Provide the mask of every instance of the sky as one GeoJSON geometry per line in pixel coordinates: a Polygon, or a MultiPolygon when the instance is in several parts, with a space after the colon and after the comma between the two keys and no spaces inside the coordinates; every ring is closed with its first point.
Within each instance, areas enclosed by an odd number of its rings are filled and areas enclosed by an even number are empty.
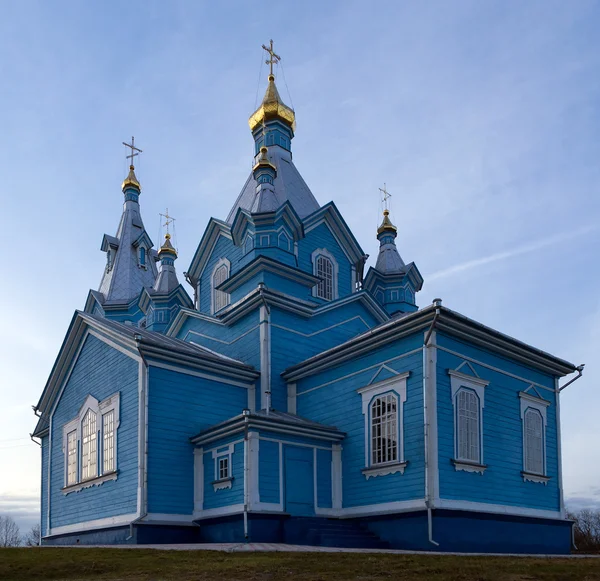
{"type": "Polygon", "coordinates": [[[0,357],[0,514],[11,514],[25,531],[39,516],[40,449],[28,436],[36,424],[33,412],[75,309],[82,309],[89,289],[98,287],[105,262],[100,246],[103,233],[115,234],[123,203],[120,185],[128,170],[123,143],[133,135],[143,152],[136,163],[144,222],[155,243],[160,239],[160,214],[166,207],[175,219],[181,281],[210,217],[225,219],[247,177],[253,160],[253,141],[246,121],[265,91],[267,71],[261,46],[272,38],[283,61],[276,73],[282,98],[296,109],[297,131],[292,146],[295,164],[321,204],[334,201],[367,254],[377,256],[376,229],[382,215],[378,188],[387,183],[401,257],[417,264],[426,281],[417,301],[423,307],[439,296],[445,306],[574,363],[587,363],[583,377],[561,393],[565,498],[569,507],[600,506],[600,394],[600,275],[597,252],[600,247],[600,4],[595,1],[432,0],[428,1],[312,1],[271,3],[137,0],[105,2],[0,0],[0,237],[7,252],[0,281],[1,322],[0,357]]]}

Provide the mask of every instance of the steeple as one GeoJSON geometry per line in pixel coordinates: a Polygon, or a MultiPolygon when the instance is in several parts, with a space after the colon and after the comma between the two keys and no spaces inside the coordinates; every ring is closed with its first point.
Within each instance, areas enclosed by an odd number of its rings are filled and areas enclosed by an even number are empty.
{"type": "Polygon", "coordinates": [[[265,61],[269,66],[268,85],[262,102],[249,119],[249,125],[255,142],[253,170],[227,218],[227,222],[231,224],[240,208],[253,213],[274,212],[288,200],[301,219],[318,210],[319,204],[292,162],[291,144],[296,128],[295,111],[283,102],[276,87],[273,66],[282,59],[273,51],[273,40],[269,46],[263,45],[263,49],[267,51],[269,58],[265,61]],[[257,179],[257,169],[263,180],[271,185],[261,187],[257,179]],[[270,172],[266,164],[267,160],[274,170],[270,172]]]}
{"type": "Polygon", "coordinates": [[[158,252],[158,257],[160,261],[160,271],[153,288],[156,293],[167,294],[176,289],[179,285],[175,269],[174,262],[177,258],[177,253],[171,242],[171,235],[166,233],[164,242],[158,252]]]}
{"type": "Polygon", "coordinates": [[[405,264],[398,252],[395,242],[397,235],[397,228],[392,223],[389,217],[389,210],[385,209],[383,213],[383,220],[377,231],[377,237],[380,242],[380,248],[375,268],[382,274],[393,274],[403,272],[405,264]]]}
{"type": "Polygon", "coordinates": [[[129,172],[122,184],[122,190],[124,197],[123,213],[115,236],[104,235],[101,248],[107,255],[106,265],[99,288],[104,302],[112,305],[127,304],[139,295],[144,287],[153,287],[158,273],[155,264],[157,258],[152,241],[146,231],[141,216],[139,202],[142,187],[135,174],[133,160],[142,151],[134,145],[134,137],[130,144],[124,143],[132,152],[126,157],[131,160],[129,172]]]}

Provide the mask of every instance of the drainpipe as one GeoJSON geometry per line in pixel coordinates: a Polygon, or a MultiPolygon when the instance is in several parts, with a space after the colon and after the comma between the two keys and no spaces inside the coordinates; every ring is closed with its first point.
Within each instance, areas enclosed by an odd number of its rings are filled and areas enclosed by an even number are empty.
{"type": "Polygon", "coordinates": [[[249,458],[248,447],[249,449],[248,426],[250,413],[250,409],[244,409],[242,413],[244,417],[244,510],[243,514],[244,528],[244,536],[246,541],[248,541],[248,510],[249,488],[249,469],[248,464],[249,458]]]}
{"type": "Polygon", "coordinates": [[[570,385],[580,378],[582,376],[585,365],[586,364],[582,364],[576,367],[576,371],[578,372],[578,375],[574,378],[569,381],[564,385],[561,387],[559,387],[559,392],[563,390],[570,385]]]}
{"type": "Polygon", "coordinates": [[[441,299],[434,299],[433,304],[436,308],[433,320],[424,338],[423,351],[424,391],[424,443],[425,483],[425,503],[427,510],[428,532],[428,542],[438,547],[440,544],[433,539],[432,501],[430,492],[429,475],[429,467],[430,463],[429,454],[429,412],[427,388],[431,379],[431,367],[428,356],[429,343],[440,315],[441,299]]]}

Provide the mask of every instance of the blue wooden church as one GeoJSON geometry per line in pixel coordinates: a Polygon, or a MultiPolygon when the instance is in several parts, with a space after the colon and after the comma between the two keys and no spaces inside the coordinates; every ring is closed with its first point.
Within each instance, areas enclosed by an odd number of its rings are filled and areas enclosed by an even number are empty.
{"type": "Polygon", "coordinates": [[[168,234],[157,252],[144,226],[140,209],[141,186],[135,174],[133,141],[130,172],[121,186],[125,204],[115,236],[104,234],[101,246],[107,260],[98,289],[90,291],[83,311],[76,311],[35,411],[39,418],[33,434],[42,444],[41,523],[44,544],[215,542],[275,542],[425,550],[566,553],[570,551],[571,523],[565,517],[562,489],[559,380],[581,368],[457,313],[437,300],[421,309],[416,302],[424,280],[414,262],[405,262],[396,244],[397,229],[386,210],[377,233],[380,253],[367,269],[367,257],[333,202],[320,205],[294,164],[291,146],[296,129],[295,112],[281,100],[271,68],[264,100],[249,119],[254,145],[254,166],[226,219],[210,218],[185,278],[194,290],[192,299],[178,280],[174,265],[177,254],[168,234]]]}

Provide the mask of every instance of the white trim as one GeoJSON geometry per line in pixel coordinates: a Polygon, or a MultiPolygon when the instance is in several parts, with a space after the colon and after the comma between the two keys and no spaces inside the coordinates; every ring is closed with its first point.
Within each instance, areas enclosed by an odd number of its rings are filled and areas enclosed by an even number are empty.
{"type": "Polygon", "coordinates": [[[378,515],[408,512],[418,510],[425,510],[426,506],[423,499],[414,499],[416,500],[397,501],[367,505],[356,506],[343,508],[338,514],[341,517],[351,517],[371,515],[378,515]]]}
{"type": "Polygon", "coordinates": [[[470,462],[452,459],[452,464],[454,465],[455,471],[462,471],[482,474],[483,475],[487,467],[486,465],[480,464],[474,462],[470,462]]]}
{"type": "Polygon", "coordinates": [[[340,510],[342,507],[343,496],[342,483],[342,448],[341,444],[332,444],[332,464],[331,468],[332,476],[332,510],[340,510]]]}
{"type": "MultiPolygon", "coordinates": [[[[406,385],[410,372],[398,373],[398,374],[391,378],[360,388],[355,391],[361,395],[362,401],[362,413],[364,417],[364,439],[365,461],[365,470],[382,467],[384,466],[373,464],[370,452],[371,432],[371,418],[370,407],[375,397],[392,391],[398,398],[397,425],[397,434],[398,440],[396,465],[403,464],[405,459],[404,456],[404,419],[403,414],[404,404],[407,398],[407,387],[406,385]]],[[[366,480],[370,475],[364,472],[366,480]]]]}
{"type": "Polygon", "coordinates": [[[284,507],[284,488],[283,465],[283,442],[279,441],[278,443],[279,451],[279,480],[280,502],[279,502],[282,511],[284,507]]]}
{"type": "MultiPolygon", "coordinates": [[[[332,450],[332,448],[318,445],[308,444],[303,443],[284,440],[261,436],[258,436],[260,440],[276,442],[278,443],[295,446],[302,447],[314,448],[319,449],[330,451],[332,450]]],[[[313,436],[305,436],[304,437],[310,438],[313,436]]]]}
{"type": "Polygon", "coordinates": [[[198,520],[218,517],[230,515],[244,513],[244,504],[236,504],[223,507],[202,510],[201,512],[194,512],[193,516],[194,520],[198,520]]]}
{"type": "Polygon", "coordinates": [[[147,523],[145,522],[156,524],[175,524],[181,526],[197,526],[193,522],[193,515],[162,513],[149,513],[144,517],[142,522],[147,523]]]}
{"type": "Polygon", "coordinates": [[[153,362],[149,362],[149,366],[165,369],[188,375],[211,380],[215,382],[230,385],[247,389],[251,388],[252,382],[244,383],[223,377],[217,372],[213,375],[201,372],[194,371],[164,363],[152,361],[153,362]]]}
{"type": "Polygon", "coordinates": [[[252,412],[256,412],[256,384],[252,384],[252,385],[248,387],[247,394],[247,405],[248,409],[252,412]]]}
{"type": "Polygon", "coordinates": [[[78,492],[84,489],[102,485],[104,482],[116,480],[118,476],[118,472],[115,470],[105,474],[70,485],[61,489],[65,496],[74,492],[78,492]]]}
{"type": "Polygon", "coordinates": [[[232,489],[233,477],[226,477],[228,478],[221,479],[217,481],[212,481],[213,489],[215,492],[219,490],[226,489],[232,489]]]}
{"type": "Polygon", "coordinates": [[[296,392],[297,388],[296,383],[289,383],[287,386],[287,412],[293,414],[297,414],[297,403],[296,392]]]}
{"type": "Polygon", "coordinates": [[[317,449],[313,447],[313,501],[315,514],[317,512],[318,506],[318,493],[317,488],[318,484],[317,479],[317,449]]]}
{"type": "Polygon", "coordinates": [[[113,341],[108,336],[96,331],[95,329],[88,328],[85,339],[87,338],[87,334],[91,335],[100,340],[114,349],[127,356],[137,361],[141,361],[140,355],[125,348],[113,341]]]}
{"type": "Polygon", "coordinates": [[[319,248],[312,252],[311,256],[311,260],[313,267],[313,275],[317,277],[317,259],[322,256],[331,262],[332,268],[332,298],[319,297],[318,293],[318,283],[312,289],[312,296],[328,301],[336,301],[339,297],[339,292],[338,288],[339,280],[339,266],[337,261],[333,254],[324,248],[319,248]]]}
{"type": "Polygon", "coordinates": [[[547,484],[550,478],[547,477],[547,463],[546,459],[547,455],[546,442],[547,420],[547,407],[552,403],[542,398],[535,397],[525,392],[519,392],[520,406],[520,415],[522,423],[522,441],[523,463],[523,469],[522,473],[524,481],[528,481],[547,484]],[[533,472],[529,470],[526,464],[527,460],[527,448],[525,422],[525,415],[529,409],[534,410],[540,414],[542,421],[542,432],[541,436],[542,444],[542,459],[542,473],[533,472]]]}
{"type": "Polygon", "coordinates": [[[377,466],[370,468],[363,469],[362,472],[365,476],[367,480],[372,477],[382,476],[397,473],[404,474],[407,462],[395,462],[385,465],[377,466]]]}
{"type": "Polygon", "coordinates": [[[557,462],[558,484],[559,492],[560,510],[562,518],[565,518],[564,494],[562,472],[562,453],[561,430],[560,405],[559,377],[555,377],[555,402],[556,406],[555,411],[556,433],[557,441],[557,462]]]}
{"type": "Polygon", "coordinates": [[[549,510],[525,508],[506,505],[500,505],[467,501],[440,499],[436,507],[440,509],[457,510],[480,512],[498,514],[504,514],[518,516],[525,516],[538,518],[561,519],[560,511],[553,511],[549,510]]]}
{"type": "Polygon", "coordinates": [[[283,508],[282,504],[276,503],[259,502],[254,504],[252,510],[249,512],[256,513],[279,513],[283,512],[283,508]]]}
{"type": "Polygon", "coordinates": [[[483,411],[485,404],[485,388],[490,382],[486,380],[461,373],[454,370],[448,370],[451,380],[451,396],[453,408],[454,444],[454,458],[455,470],[463,470],[471,472],[477,471],[483,474],[482,469],[476,470],[472,469],[473,466],[478,465],[483,466],[484,451],[483,448],[483,411]],[[456,401],[459,394],[462,389],[475,391],[478,401],[478,422],[479,456],[478,461],[460,457],[459,452],[458,437],[457,414],[457,408],[456,401]]]}
{"type": "Polygon", "coordinates": [[[401,355],[382,362],[379,362],[363,369],[332,380],[301,392],[297,392],[297,396],[301,396],[322,388],[361,374],[376,368],[380,368],[383,364],[387,364],[421,352],[422,352],[422,347],[412,350],[401,355]]]}
{"type": "MultiPolygon", "coordinates": [[[[434,505],[439,496],[439,464],[438,441],[437,394],[437,334],[436,330],[431,330],[428,344],[423,346],[423,386],[424,408],[424,442],[425,464],[425,498],[427,506],[434,505]]],[[[424,342],[427,338],[427,331],[424,331],[424,342]]]]}
{"type": "MultiPolygon", "coordinates": [[[[214,466],[214,479],[212,483],[214,491],[231,488],[233,481],[233,458],[235,443],[230,443],[210,450],[214,466]],[[227,458],[227,476],[221,477],[220,472],[219,461],[223,458],[227,458]]],[[[207,454],[210,451],[206,451],[207,454]]]]}
{"type": "Polygon", "coordinates": [[[551,478],[547,476],[536,474],[530,472],[522,471],[523,482],[530,481],[536,483],[542,483],[546,486],[551,478]]]}
{"type": "Polygon", "coordinates": [[[248,485],[248,505],[249,510],[253,510],[260,502],[259,489],[259,433],[255,431],[248,431],[248,465],[247,469],[248,485]]]}
{"type": "Polygon", "coordinates": [[[259,330],[260,352],[260,372],[261,394],[261,409],[267,409],[267,393],[271,388],[270,368],[271,360],[271,344],[270,321],[270,312],[265,305],[261,305],[259,312],[259,330]]]}
{"type": "Polygon", "coordinates": [[[224,291],[220,291],[216,289],[214,280],[216,272],[222,267],[225,266],[227,270],[227,275],[225,279],[226,280],[230,277],[231,269],[231,265],[230,261],[226,258],[221,258],[215,265],[212,270],[210,278],[211,298],[211,312],[213,315],[216,314],[215,307],[216,299],[216,295],[215,293],[219,292],[225,295],[224,305],[218,309],[220,311],[226,308],[230,303],[230,297],[229,293],[225,293],[224,291]]]}
{"type": "Polygon", "coordinates": [[[273,324],[272,326],[303,337],[310,338],[320,334],[331,330],[335,328],[357,320],[361,321],[364,325],[367,330],[371,328],[366,322],[361,315],[357,315],[350,318],[339,322],[328,327],[322,328],[310,333],[305,333],[296,329],[294,329],[281,325],[273,324]]]}
{"type": "Polygon", "coordinates": [[[436,347],[441,350],[456,356],[464,360],[477,364],[490,370],[524,382],[529,386],[533,385],[533,386],[550,391],[554,391],[554,389],[548,387],[517,375],[506,371],[483,362],[447,348],[439,345],[436,347]]]}
{"type": "Polygon", "coordinates": [[[82,522],[51,528],[48,536],[58,535],[77,532],[84,532],[97,529],[129,524],[136,518],[137,514],[134,513],[128,514],[82,522]]]}
{"type": "Polygon", "coordinates": [[[204,499],[204,450],[201,448],[194,448],[193,452],[194,456],[194,514],[202,512],[204,499]]]}

